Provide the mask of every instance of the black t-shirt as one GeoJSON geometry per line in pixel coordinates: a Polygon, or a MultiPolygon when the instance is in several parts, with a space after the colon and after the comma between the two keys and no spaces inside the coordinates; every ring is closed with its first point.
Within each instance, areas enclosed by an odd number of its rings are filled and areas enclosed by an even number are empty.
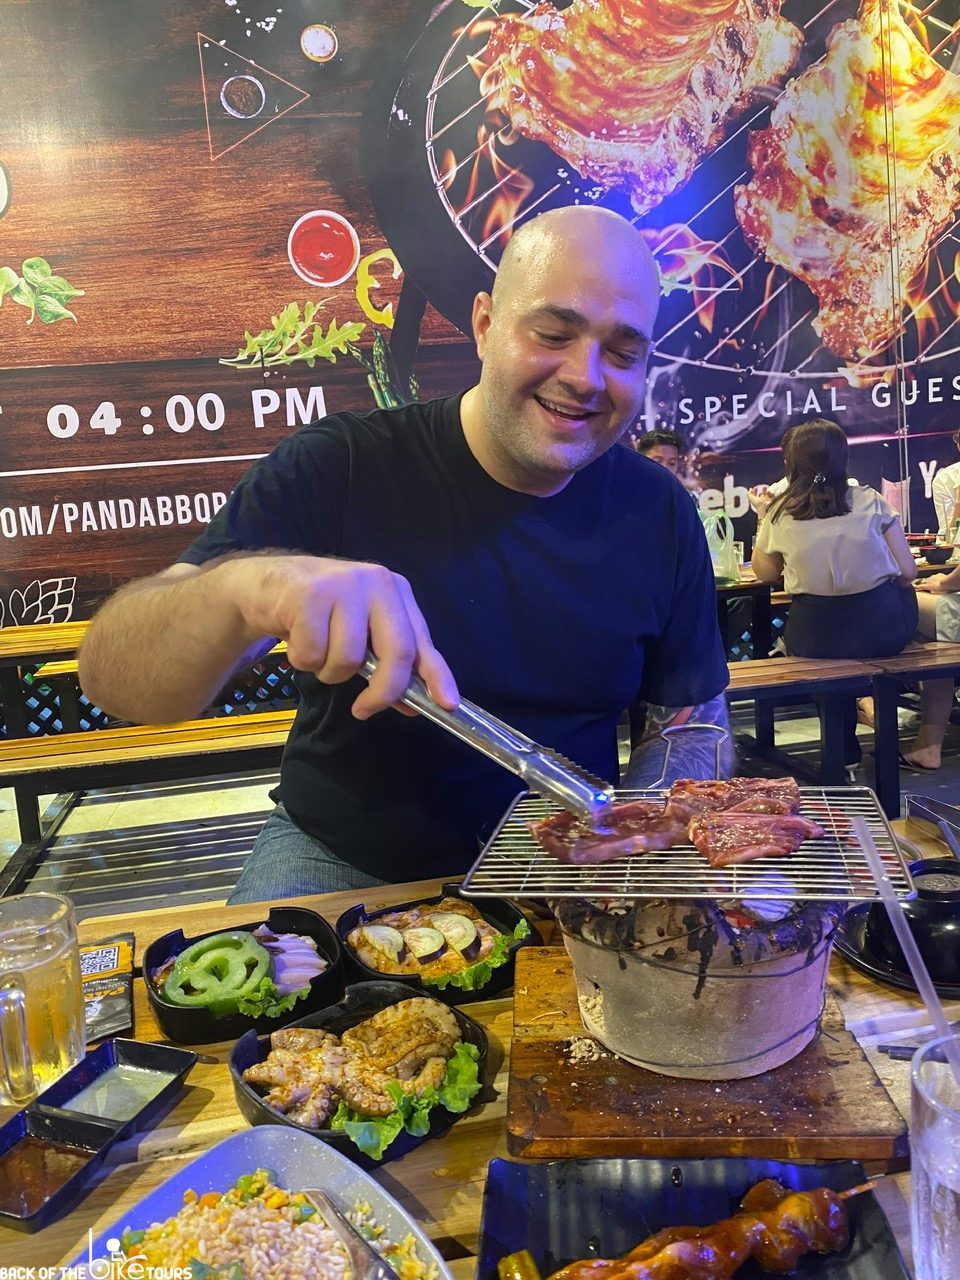
{"type": "MultiPolygon", "coordinates": [[[[335,414],[294,433],[249,471],[212,523],[180,558],[196,565],[238,549],[282,548],[380,563],[405,576],[464,697],[610,781],[617,780],[616,720],[638,693],[654,704],[693,705],[721,693],[728,678],[717,627],[714,580],[700,520],[683,487],[663,468],[618,444],[574,477],[560,493],[546,499],[515,492],[495,482],[472,456],[461,429],[458,397],[369,415],[335,414]]],[[[347,862],[386,880],[398,881],[464,871],[522,783],[516,777],[428,721],[388,710],[362,723],[349,714],[362,679],[329,687],[300,672],[301,704],[282,760],[280,796],[294,819],[347,862]]]]}

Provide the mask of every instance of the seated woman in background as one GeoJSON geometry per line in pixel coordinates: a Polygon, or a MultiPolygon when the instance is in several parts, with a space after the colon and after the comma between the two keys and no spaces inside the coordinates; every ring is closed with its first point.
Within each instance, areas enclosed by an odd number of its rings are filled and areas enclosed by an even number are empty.
{"type": "MultiPolygon", "coordinates": [[[[897,512],[869,486],[849,487],[847,474],[848,446],[843,430],[830,421],[817,419],[798,427],[789,440],[787,470],[790,482],[785,492],[773,502],[758,531],[751,565],[760,581],[775,582],[783,574],[785,588],[793,596],[784,635],[787,653],[806,657],[868,659],[897,654],[913,637],[918,621],[917,599],[911,585],[917,571],[897,512]]],[[[848,764],[859,763],[860,751],[856,741],[856,707],[852,697],[845,723],[848,764]]]]}
{"type": "MultiPolygon", "coordinates": [[[[953,705],[954,683],[951,678],[921,682],[921,723],[914,741],[901,754],[902,763],[920,770],[935,770],[942,764],[941,750],[953,705]]],[[[919,598],[919,633],[921,638],[960,643],[960,566],[947,573],[933,575],[917,583],[919,598]]]]}

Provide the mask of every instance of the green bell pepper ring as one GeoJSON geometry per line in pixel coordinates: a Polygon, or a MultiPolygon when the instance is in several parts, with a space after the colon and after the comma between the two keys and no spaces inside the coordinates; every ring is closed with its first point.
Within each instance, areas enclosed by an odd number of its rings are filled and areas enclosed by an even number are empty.
{"type": "Polygon", "coordinates": [[[217,934],[198,941],[181,952],[163,986],[163,995],[173,1004],[184,1007],[208,1007],[216,1018],[235,1012],[239,1000],[255,989],[271,970],[271,955],[249,933],[238,931],[217,934]]]}

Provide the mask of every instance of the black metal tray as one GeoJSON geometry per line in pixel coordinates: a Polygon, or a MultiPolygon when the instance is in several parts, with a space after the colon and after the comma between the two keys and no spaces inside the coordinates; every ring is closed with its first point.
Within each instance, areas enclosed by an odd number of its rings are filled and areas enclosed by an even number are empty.
{"type": "Polygon", "coordinates": [[[216,929],[188,938],[179,930],[163,935],[148,946],[143,958],[143,975],[149,1004],[159,1027],[173,1041],[184,1044],[202,1044],[235,1039],[251,1029],[262,1034],[289,1024],[337,1000],[343,993],[345,984],[340,944],[332,927],[318,914],[303,908],[273,907],[266,916],[245,924],[216,929]],[[318,954],[329,962],[327,970],[311,979],[309,995],[277,1018],[251,1017],[240,1014],[217,1018],[206,1008],[185,1008],[166,1001],[149,976],[168,960],[199,940],[224,932],[254,931],[262,923],[278,933],[296,933],[310,937],[317,944],[318,954]]]}
{"type": "Polygon", "coordinates": [[[442,989],[423,981],[415,975],[381,973],[363,962],[346,940],[348,935],[358,925],[372,923],[386,915],[424,905],[436,905],[445,897],[458,898],[466,902],[459,882],[442,884],[442,893],[432,897],[423,897],[367,914],[364,904],[351,907],[337,919],[336,930],[344,955],[346,975],[359,981],[388,981],[402,982],[418,994],[427,995],[453,1005],[465,1004],[502,995],[513,986],[516,952],[523,946],[538,941],[531,925],[528,937],[513,941],[512,936],[517,925],[526,918],[516,906],[504,900],[484,900],[482,904],[471,902],[489,924],[511,938],[508,961],[492,971],[489,981],[481,989],[469,991],[449,984],[442,989]]]}
{"type": "MultiPolygon", "coordinates": [[[[476,1280],[497,1280],[497,1263],[505,1254],[528,1248],[544,1277],[570,1261],[591,1257],[615,1258],[666,1225],[710,1224],[734,1213],[747,1189],[764,1178],[774,1178],[792,1189],[802,1190],[824,1185],[840,1191],[866,1180],[861,1166],[853,1161],[803,1166],[751,1158],[715,1159],[603,1159],[560,1161],[538,1164],[495,1159],[490,1163],[485,1188],[476,1280]]],[[[841,1254],[804,1256],[794,1274],[807,1280],[910,1280],[888,1223],[874,1197],[866,1192],[847,1201],[851,1224],[851,1242],[841,1254]]],[[[737,1280],[759,1280],[765,1274],[751,1261],[737,1272],[737,1280]]]]}
{"type": "Polygon", "coordinates": [[[197,1060],[196,1053],[172,1046],[147,1044],[124,1039],[111,1039],[100,1045],[26,1107],[0,1126],[0,1155],[27,1135],[68,1145],[89,1152],[88,1160],[32,1214],[19,1214],[0,1210],[0,1223],[25,1231],[37,1231],[65,1214],[99,1182],[101,1169],[115,1144],[154,1121],[159,1114],[168,1108],[183,1087],[184,1079],[197,1060]],[[116,1063],[160,1072],[169,1077],[165,1087],[126,1120],[115,1120],[69,1109],[70,1100],[116,1063]]]}
{"type": "MultiPolygon", "coordinates": [[[[245,1082],[242,1077],[244,1070],[265,1059],[270,1049],[269,1037],[258,1037],[252,1030],[239,1039],[230,1054],[229,1065],[239,1109],[250,1124],[279,1124],[319,1138],[330,1144],[362,1168],[373,1168],[406,1154],[430,1138],[445,1132],[460,1116],[437,1105],[430,1114],[430,1131],[422,1137],[416,1137],[402,1129],[378,1161],[363,1153],[343,1131],[328,1129],[315,1129],[296,1123],[268,1105],[257,1088],[245,1082]]],[[[342,1002],[297,1021],[293,1026],[325,1029],[338,1035],[382,1009],[414,996],[408,985],[382,979],[348,986],[342,1002]]],[[[479,1024],[453,1008],[452,1012],[458,1023],[464,1041],[478,1049],[478,1079],[483,1083],[488,1044],[486,1033],[479,1024]]],[[[482,1089],[473,1106],[484,1096],[482,1089]]]]}

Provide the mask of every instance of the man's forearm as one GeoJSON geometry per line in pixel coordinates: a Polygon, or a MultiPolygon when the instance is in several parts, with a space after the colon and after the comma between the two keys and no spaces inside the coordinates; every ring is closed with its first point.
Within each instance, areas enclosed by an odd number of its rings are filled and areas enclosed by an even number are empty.
{"type": "Polygon", "coordinates": [[[231,673],[269,647],[270,641],[252,635],[225,588],[224,561],[217,561],[183,577],[161,575],[136,581],[112,596],[93,619],[77,660],[82,690],[91,700],[113,715],[143,723],[163,723],[193,717],[206,707],[231,673]]]}
{"type": "Polygon", "coordinates": [[[663,730],[670,728],[676,730],[668,735],[670,751],[665,782],[669,784],[679,778],[711,779],[717,776],[717,749],[724,730],[727,734],[720,747],[719,777],[729,777],[735,767],[736,756],[725,699],[722,695],[694,707],[672,708],[649,705],[644,734],[632,753],[621,783],[627,788],[648,787],[659,781],[664,772],[664,762],[667,744],[660,735],[663,730]],[[686,726],[708,725],[712,728],[699,730],[686,726]]]}

